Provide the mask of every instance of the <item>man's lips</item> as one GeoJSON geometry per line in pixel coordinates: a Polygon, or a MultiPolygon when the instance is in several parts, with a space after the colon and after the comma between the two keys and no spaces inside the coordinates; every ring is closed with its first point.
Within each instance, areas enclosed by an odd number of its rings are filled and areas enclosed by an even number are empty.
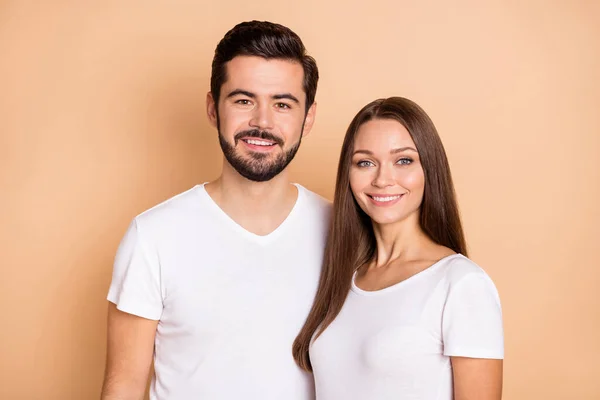
{"type": "Polygon", "coordinates": [[[263,146],[267,147],[275,145],[277,143],[274,141],[268,140],[252,137],[245,137],[240,139],[240,140],[245,142],[245,143],[257,146],[263,146]]]}
{"type": "Polygon", "coordinates": [[[282,139],[267,131],[262,131],[256,129],[252,130],[248,130],[240,132],[234,136],[234,141],[236,145],[241,140],[248,144],[259,146],[272,146],[276,144],[283,148],[284,141],[282,139]]]}
{"type": "Polygon", "coordinates": [[[271,141],[262,139],[252,138],[243,138],[239,141],[244,144],[242,145],[249,150],[253,152],[260,153],[269,153],[274,151],[278,147],[276,142],[271,141]]]}

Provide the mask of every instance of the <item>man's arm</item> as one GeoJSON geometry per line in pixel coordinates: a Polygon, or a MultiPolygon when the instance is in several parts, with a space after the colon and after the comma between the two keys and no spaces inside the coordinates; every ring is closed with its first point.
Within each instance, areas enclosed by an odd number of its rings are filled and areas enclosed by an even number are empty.
{"type": "Polygon", "coordinates": [[[140,400],[144,397],[154,350],[154,340],[158,321],[147,319],[123,312],[117,309],[115,304],[109,302],[108,317],[107,356],[105,374],[101,398],[103,400],[140,400]]]}
{"type": "Polygon", "coordinates": [[[451,357],[453,373],[454,391],[454,400],[500,400],[502,396],[503,361],[498,359],[483,359],[459,357],[451,357]]]}

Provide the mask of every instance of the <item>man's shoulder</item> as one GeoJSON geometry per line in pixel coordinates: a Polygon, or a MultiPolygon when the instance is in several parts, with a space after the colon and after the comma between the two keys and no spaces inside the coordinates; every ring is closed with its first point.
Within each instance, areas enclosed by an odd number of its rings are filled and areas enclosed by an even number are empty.
{"type": "Polygon", "coordinates": [[[329,216],[331,212],[332,208],[332,202],[319,194],[308,189],[301,185],[297,184],[297,187],[304,192],[305,197],[307,201],[308,208],[312,211],[329,216]]]}
{"type": "Polygon", "coordinates": [[[147,228],[152,229],[156,228],[160,229],[182,218],[184,219],[188,217],[198,209],[198,194],[199,186],[197,185],[185,191],[174,195],[168,198],[148,209],[142,212],[135,217],[137,223],[147,228]]]}
{"type": "Polygon", "coordinates": [[[298,185],[300,190],[303,190],[304,204],[299,210],[301,214],[300,219],[303,226],[312,231],[311,235],[313,235],[318,241],[323,240],[329,229],[332,212],[332,202],[320,195],[316,193],[298,185]]]}

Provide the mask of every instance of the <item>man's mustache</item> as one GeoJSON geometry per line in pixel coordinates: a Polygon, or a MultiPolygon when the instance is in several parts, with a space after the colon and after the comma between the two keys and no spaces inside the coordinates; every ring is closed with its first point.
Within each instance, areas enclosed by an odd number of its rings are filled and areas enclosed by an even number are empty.
{"type": "Polygon", "coordinates": [[[247,138],[251,137],[254,138],[267,140],[275,142],[278,145],[282,147],[285,142],[280,138],[267,131],[263,131],[256,129],[251,130],[247,130],[237,133],[234,137],[234,144],[237,145],[238,141],[242,138],[247,138]]]}

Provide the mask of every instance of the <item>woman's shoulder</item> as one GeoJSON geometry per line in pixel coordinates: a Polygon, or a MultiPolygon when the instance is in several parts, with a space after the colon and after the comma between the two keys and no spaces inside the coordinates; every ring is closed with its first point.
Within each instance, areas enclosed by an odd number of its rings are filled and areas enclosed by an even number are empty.
{"type": "Polygon", "coordinates": [[[491,279],[485,270],[475,262],[469,258],[461,254],[456,253],[447,257],[446,257],[444,266],[446,279],[451,286],[465,280],[476,280],[491,281],[491,279]]]}

